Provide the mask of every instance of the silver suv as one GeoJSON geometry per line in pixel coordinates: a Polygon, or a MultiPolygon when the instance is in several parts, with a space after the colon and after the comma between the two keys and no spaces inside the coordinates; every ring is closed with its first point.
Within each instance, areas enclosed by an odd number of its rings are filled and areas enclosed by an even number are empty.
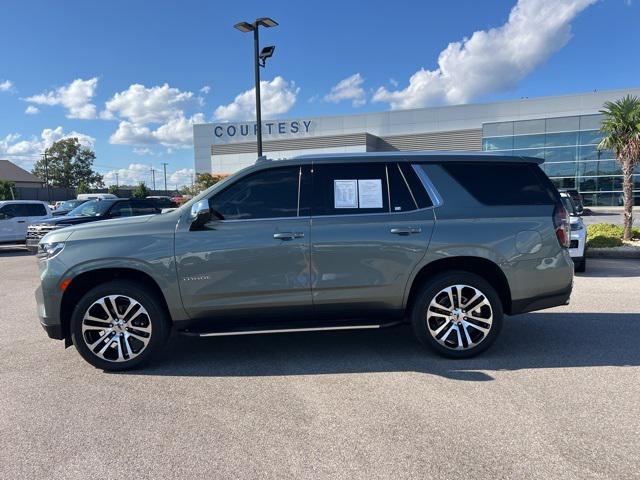
{"type": "Polygon", "coordinates": [[[98,222],[51,232],[38,244],[41,284],[36,293],[40,320],[50,337],[73,344],[85,360],[104,370],[123,370],[140,366],[160,351],[172,328],[188,335],[208,336],[317,330],[378,328],[409,321],[418,339],[441,355],[458,358],[469,357],[489,348],[500,331],[504,316],[566,304],[572,289],[573,265],[568,252],[569,219],[556,189],[539,167],[540,159],[476,154],[395,153],[306,156],[284,161],[261,161],[220,182],[180,208],[169,213],[98,222]]]}

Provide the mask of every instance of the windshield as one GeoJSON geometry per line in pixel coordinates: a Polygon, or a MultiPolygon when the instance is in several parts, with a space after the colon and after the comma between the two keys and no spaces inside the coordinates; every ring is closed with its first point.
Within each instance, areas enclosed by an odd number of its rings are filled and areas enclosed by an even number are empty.
{"type": "Polygon", "coordinates": [[[77,207],[67,214],[70,216],[101,216],[106,213],[113,202],[97,200],[93,200],[82,204],[77,207]]]}
{"type": "Polygon", "coordinates": [[[567,211],[568,211],[570,215],[575,216],[577,215],[575,206],[572,200],[569,196],[562,195],[561,198],[564,206],[567,211]]]}
{"type": "Polygon", "coordinates": [[[85,202],[81,200],[69,200],[63,202],[59,205],[58,210],[71,210],[85,202]]]}

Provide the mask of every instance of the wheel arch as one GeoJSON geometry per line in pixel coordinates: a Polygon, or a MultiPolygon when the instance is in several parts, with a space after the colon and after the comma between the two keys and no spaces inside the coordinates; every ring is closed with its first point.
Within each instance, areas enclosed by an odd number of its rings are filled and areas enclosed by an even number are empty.
{"type": "Polygon", "coordinates": [[[431,278],[438,274],[449,271],[462,271],[475,274],[483,278],[491,284],[496,290],[501,301],[504,313],[511,314],[511,292],[507,278],[500,266],[491,260],[482,257],[466,256],[457,256],[438,259],[423,266],[417,273],[412,282],[406,302],[406,311],[410,311],[421,287],[431,278]]]}
{"type": "Polygon", "coordinates": [[[135,268],[114,267],[86,270],[74,277],[65,290],[61,300],[60,313],[60,318],[63,336],[68,347],[71,338],[70,331],[71,316],[75,307],[80,299],[90,290],[99,285],[112,280],[130,280],[140,284],[152,291],[160,301],[160,305],[164,310],[168,319],[172,318],[165,296],[161,288],[151,275],[135,268]]]}

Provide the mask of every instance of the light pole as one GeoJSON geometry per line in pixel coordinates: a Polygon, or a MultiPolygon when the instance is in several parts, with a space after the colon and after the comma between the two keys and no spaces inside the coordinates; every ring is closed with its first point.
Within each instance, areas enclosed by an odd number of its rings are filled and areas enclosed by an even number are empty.
{"type": "Polygon", "coordinates": [[[270,28],[279,25],[275,20],[267,17],[257,18],[253,23],[245,22],[238,23],[233,27],[244,33],[253,32],[254,42],[254,59],[255,81],[256,115],[256,125],[257,149],[258,157],[262,157],[263,153],[262,144],[261,105],[260,90],[260,67],[264,67],[267,59],[273,55],[276,46],[269,46],[259,51],[259,26],[270,28]]]}

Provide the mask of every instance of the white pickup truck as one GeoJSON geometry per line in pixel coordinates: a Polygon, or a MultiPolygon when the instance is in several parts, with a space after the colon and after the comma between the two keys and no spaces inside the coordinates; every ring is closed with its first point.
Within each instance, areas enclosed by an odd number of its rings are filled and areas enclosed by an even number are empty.
{"type": "Polygon", "coordinates": [[[0,244],[15,244],[19,243],[23,244],[26,242],[27,226],[32,223],[51,217],[51,210],[46,202],[39,201],[17,200],[9,200],[7,201],[0,201],[0,244]]]}

